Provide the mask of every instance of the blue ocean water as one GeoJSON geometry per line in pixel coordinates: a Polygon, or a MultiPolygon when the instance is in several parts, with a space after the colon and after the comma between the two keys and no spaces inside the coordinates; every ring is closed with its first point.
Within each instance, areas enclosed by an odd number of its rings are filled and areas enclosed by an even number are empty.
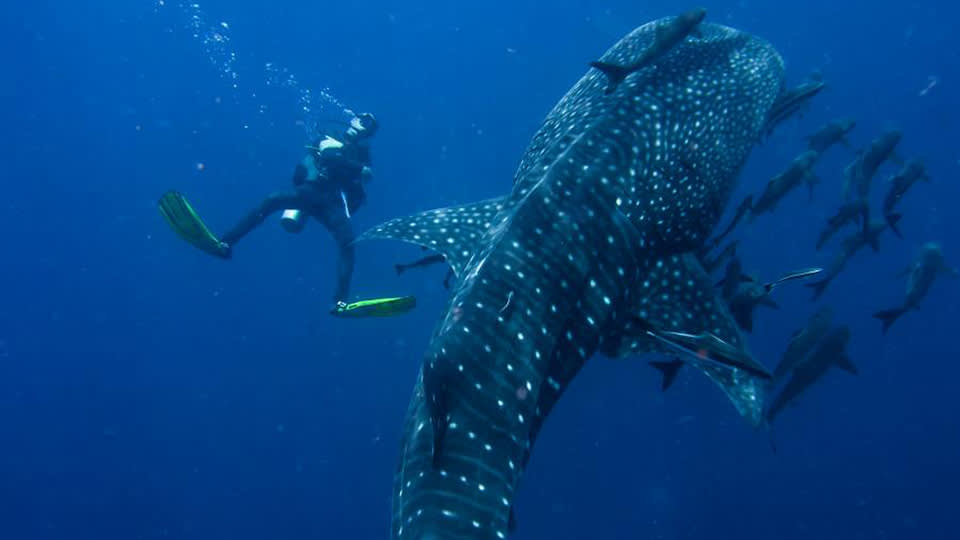
{"type": "MultiPolygon", "coordinates": [[[[334,276],[332,240],[315,224],[296,236],[270,221],[239,245],[230,263],[191,250],[172,234],[156,211],[156,199],[168,188],[184,192],[219,231],[271,190],[284,189],[316,123],[345,119],[344,109],[375,112],[382,123],[373,148],[376,177],[353,224],[359,230],[414,211],[486,198],[506,192],[519,158],[546,113],[598,55],[636,25],[683,10],[672,2],[355,2],[104,1],[87,3],[55,1],[9,5],[0,25],[5,61],[0,74],[0,176],[5,194],[0,207],[0,539],[387,538],[389,531],[389,498],[402,420],[424,347],[445,300],[440,267],[396,277],[392,264],[420,256],[417,249],[389,242],[360,245],[353,289],[358,296],[416,294],[420,305],[408,316],[384,320],[337,320],[326,314],[334,276]]],[[[785,287],[776,294],[781,310],[761,312],[749,344],[760,361],[773,366],[789,337],[819,305],[828,304],[853,332],[851,355],[861,374],[832,373],[777,420],[775,455],[764,434],[747,426],[712,383],[686,372],[668,393],[660,393],[658,375],[641,359],[592,359],[553,413],[537,445],[517,501],[518,539],[643,538],[955,538],[955,487],[960,481],[956,341],[960,280],[940,280],[923,304],[884,335],[870,314],[901,301],[904,281],[895,279],[925,241],[939,241],[950,264],[960,265],[958,169],[960,46],[953,27],[960,8],[932,0],[901,3],[814,0],[806,3],[704,1],[710,19],[766,37],[785,56],[791,83],[819,70],[829,86],[801,118],[789,120],[752,153],[735,200],[759,189],[804,147],[803,136],[840,115],[858,119],[851,141],[859,147],[890,126],[904,130],[900,154],[924,160],[934,181],[916,186],[902,204],[904,240],[884,236],[880,253],[862,252],[816,304],[804,287],[785,287]]],[[[812,249],[820,226],[840,202],[841,169],[853,156],[838,146],[823,158],[815,200],[793,193],[775,213],[737,231],[747,269],[763,276],[829,262],[834,251],[812,249]]],[[[886,166],[874,186],[896,170],[886,166]]]]}

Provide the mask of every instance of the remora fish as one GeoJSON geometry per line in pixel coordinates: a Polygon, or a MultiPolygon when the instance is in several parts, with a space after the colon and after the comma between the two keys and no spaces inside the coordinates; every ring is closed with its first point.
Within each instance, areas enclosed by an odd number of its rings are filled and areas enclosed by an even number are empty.
{"type": "Polygon", "coordinates": [[[732,259],[736,254],[738,246],[738,241],[734,240],[725,245],[712,259],[708,257],[709,253],[703,253],[704,249],[699,250],[702,255],[698,257],[703,267],[708,274],[712,274],[723,265],[725,261],[732,259]]]}
{"type": "Polygon", "coordinates": [[[761,214],[773,211],[780,200],[791,191],[805,181],[809,186],[811,197],[813,192],[813,186],[820,182],[812,170],[820,154],[812,150],[808,150],[794,159],[786,169],[769,181],[763,193],[752,206],[751,213],[751,219],[761,214]]]}
{"type": "MultiPolygon", "coordinates": [[[[427,267],[446,262],[446,255],[437,253],[431,255],[425,256],[409,263],[399,263],[395,264],[395,270],[397,275],[401,275],[410,269],[427,267]]],[[[455,274],[449,267],[443,282],[444,289],[449,289],[451,281],[455,274]]],[[[426,250],[425,246],[423,249],[426,250]]]]}
{"type": "Polygon", "coordinates": [[[832,310],[828,307],[822,307],[810,317],[806,326],[793,334],[784,353],[773,374],[773,385],[776,386],[797,367],[801,364],[814,347],[826,334],[832,325],[832,310]]]}
{"type": "Polygon", "coordinates": [[[861,151],[857,158],[845,168],[844,173],[846,177],[843,194],[844,199],[849,198],[853,190],[856,198],[866,198],[869,194],[872,179],[880,165],[893,155],[895,149],[902,137],[902,133],[898,130],[891,130],[882,134],[873,140],[866,150],[861,151]]]}
{"type": "Polygon", "coordinates": [[[772,282],[764,283],[759,283],[754,280],[750,280],[746,283],[740,283],[736,290],[728,299],[728,306],[732,315],[740,328],[745,331],[753,332],[753,314],[758,306],[762,305],[779,310],[779,306],[770,296],[776,286],[788,281],[808,278],[823,271],[819,268],[801,270],[789,273],[772,282]]]}
{"type": "Polygon", "coordinates": [[[445,262],[445,256],[442,254],[432,254],[434,255],[429,255],[409,263],[399,263],[395,264],[395,270],[398,276],[410,269],[430,266],[445,262]]]}
{"type": "Polygon", "coordinates": [[[864,199],[859,199],[843,205],[833,217],[829,218],[827,225],[820,235],[817,242],[816,247],[818,251],[842,228],[848,224],[855,223],[859,223],[862,227],[866,227],[869,222],[869,203],[864,199]]]}
{"type": "Polygon", "coordinates": [[[678,16],[662,20],[656,28],[654,41],[636,59],[629,64],[625,65],[598,60],[589,64],[604,73],[608,79],[608,84],[605,93],[611,94],[627,76],[652,64],[687,38],[691,33],[696,33],[696,29],[706,16],[706,10],[702,8],[696,8],[678,16]]]}
{"type": "Polygon", "coordinates": [[[939,245],[935,243],[928,243],[923,246],[920,254],[911,266],[900,274],[908,276],[905,300],[900,307],[875,313],[874,317],[882,320],[882,330],[885,335],[889,328],[901,315],[912,309],[918,309],[920,303],[926,295],[938,275],[944,274],[957,276],[958,270],[949,267],[946,263],[939,245]]]}
{"type": "Polygon", "coordinates": [[[744,282],[752,281],[752,278],[744,274],[742,264],[739,257],[733,256],[727,265],[724,276],[716,285],[720,287],[720,294],[721,298],[729,303],[744,282]]]}
{"type": "MultiPolygon", "coordinates": [[[[885,217],[896,215],[893,211],[896,205],[899,201],[913,185],[919,180],[929,181],[930,179],[926,172],[924,165],[919,161],[911,159],[907,161],[901,170],[890,179],[891,186],[889,191],[885,197],[883,204],[883,213],[885,217]]],[[[897,236],[903,238],[896,226],[896,222],[891,222],[888,218],[888,223],[893,231],[897,236]]]]}
{"type": "MultiPolygon", "coordinates": [[[[689,348],[702,344],[721,353],[704,362],[689,353],[683,359],[718,384],[749,423],[760,426],[768,371],[751,359],[742,337],[695,255],[721,216],[741,170],[783,86],[783,59],[766,41],[727,27],[703,22],[699,39],[682,42],[656,62],[656,69],[641,70],[623,82],[614,94],[606,95],[606,76],[590,69],[548,115],[521,160],[511,192],[506,197],[390,221],[364,234],[364,238],[399,238],[443,252],[457,276],[447,307],[430,340],[407,414],[394,486],[392,533],[394,539],[500,539],[509,533],[515,494],[534,441],[550,411],[587,359],[598,351],[614,358],[648,351],[676,353],[667,343],[689,348]],[[752,363],[752,371],[721,364],[727,359],[752,363]],[[651,332],[637,320],[674,332],[651,332]],[[500,312],[509,303],[511,314],[500,312]]],[[[604,63],[629,66],[656,41],[661,20],[636,28],[601,57],[604,63]]]]}
{"type": "Polygon", "coordinates": [[[732,232],[741,220],[753,207],[753,196],[748,194],[741,202],[737,208],[734,216],[729,223],[719,235],[717,235],[706,244],[703,250],[701,250],[701,255],[705,255],[718,246],[726,236],[732,232]]]}
{"type": "Polygon", "coordinates": [[[856,123],[853,119],[847,118],[835,120],[823,126],[811,135],[807,137],[808,148],[821,154],[836,144],[841,143],[849,147],[849,144],[845,137],[855,127],[856,123]]]}
{"type": "Polygon", "coordinates": [[[798,112],[807,105],[809,100],[823,90],[825,84],[818,73],[813,73],[808,80],[788,90],[783,91],[774,105],[771,109],[771,115],[768,119],[762,133],[766,137],[771,135],[776,126],[798,112]]]}
{"type": "Polygon", "coordinates": [[[659,328],[648,320],[639,316],[633,316],[633,328],[641,330],[641,334],[659,343],[663,348],[677,353],[683,357],[689,357],[688,361],[694,361],[699,365],[713,364],[717,366],[733,367],[760,378],[767,380],[772,379],[772,375],[762,364],[758,364],[754,359],[741,348],[729,343],[710,332],[704,331],[694,334],[686,332],[676,332],[659,328]]]}
{"type": "MultiPolygon", "coordinates": [[[[888,227],[887,223],[878,221],[872,221],[862,230],[844,239],[841,250],[824,272],[824,277],[817,281],[805,285],[813,289],[813,299],[815,300],[820,297],[832,280],[840,274],[849,260],[864,247],[868,245],[875,251],[879,250],[878,236],[888,227]]],[[[894,216],[894,222],[899,221],[900,215],[894,216]]]]}
{"type": "Polygon", "coordinates": [[[766,413],[767,422],[771,423],[783,408],[802,394],[822,377],[832,365],[855,375],[859,372],[847,355],[846,348],[850,338],[850,329],[846,326],[841,326],[830,331],[809,358],[793,369],[791,376],[780,392],[776,395],[766,413]]]}

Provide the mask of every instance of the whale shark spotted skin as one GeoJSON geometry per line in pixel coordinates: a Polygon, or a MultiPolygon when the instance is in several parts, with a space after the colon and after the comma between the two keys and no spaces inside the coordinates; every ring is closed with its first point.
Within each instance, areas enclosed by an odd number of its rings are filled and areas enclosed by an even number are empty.
{"type": "MultiPolygon", "coordinates": [[[[750,359],[740,333],[696,256],[725,208],[740,171],[783,90],[783,61],[767,42],[728,27],[703,22],[699,31],[647,66],[631,73],[608,96],[606,76],[591,68],[556,105],[530,143],[507,196],[390,221],[365,233],[361,238],[393,238],[412,242],[443,254],[456,275],[448,305],[429,342],[406,417],[392,501],[392,538],[399,540],[503,539],[512,531],[514,497],[533,444],[549,412],[588,358],[598,352],[615,357],[667,349],[648,329],[720,343],[750,359]]],[[[765,381],[753,371],[708,362],[695,348],[687,361],[717,383],[749,423],[761,423],[765,381]]],[[[606,51],[600,61],[627,66],[655,41],[658,26],[671,22],[669,17],[639,27],[606,51]]]]}

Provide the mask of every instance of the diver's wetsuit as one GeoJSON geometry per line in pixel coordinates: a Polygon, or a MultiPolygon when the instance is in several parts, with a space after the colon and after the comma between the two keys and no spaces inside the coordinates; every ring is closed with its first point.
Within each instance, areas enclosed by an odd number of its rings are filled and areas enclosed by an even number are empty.
{"type": "Polygon", "coordinates": [[[297,166],[293,176],[294,190],[274,193],[266,197],[260,205],[249,213],[220,239],[231,246],[262,223],[270,215],[285,209],[296,209],[318,220],[331,233],[338,247],[337,281],[334,302],[347,300],[355,259],[353,243],[355,236],[349,218],[365,201],[365,193],[361,180],[364,167],[370,165],[370,151],[366,146],[348,143],[340,149],[327,150],[319,155],[313,154],[307,156],[297,166]]]}

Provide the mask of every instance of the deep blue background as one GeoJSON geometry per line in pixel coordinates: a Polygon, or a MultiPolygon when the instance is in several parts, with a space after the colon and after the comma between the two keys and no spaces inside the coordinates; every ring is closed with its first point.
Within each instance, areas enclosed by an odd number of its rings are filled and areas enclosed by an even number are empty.
{"type": "MultiPolygon", "coordinates": [[[[293,237],[271,222],[241,243],[229,264],[198,253],[173,236],[155,210],[156,198],[169,187],[186,192],[208,221],[220,231],[266,192],[286,186],[305,139],[294,92],[264,85],[263,65],[270,60],[287,67],[307,89],[327,87],[348,106],[377,113],[383,125],[374,147],[377,176],[366,207],[355,219],[358,231],[398,214],[504,194],[526,144],[544,116],[593,59],[633,26],[683,9],[666,1],[450,2],[203,2],[207,26],[227,20],[239,79],[236,91],[217,73],[204,46],[185,29],[188,8],[130,1],[58,2],[8,5],[0,24],[0,182],[0,539],[387,538],[390,489],[402,419],[422,351],[444,299],[441,268],[395,277],[391,263],[418,256],[420,251],[391,242],[361,245],[354,288],[356,295],[417,294],[421,304],[411,316],[388,320],[340,321],[325,315],[333,280],[332,243],[317,225],[293,237]]],[[[739,418],[717,389],[694,373],[683,373],[675,389],[661,395],[655,373],[640,359],[593,359],[556,410],[539,441],[517,503],[518,538],[947,538],[956,533],[956,486],[960,484],[957,368],[960,281],[940,281],[919,312],[907,314],[884,338],[869,313],[899,302],[904,285],[893,277],[928,239],[940,241],[950,262],[960,265],[958,161],[960,60],[954,22],[960,11],[941,1],[725,2],[705,2],[712,19],[765,36],[784,54],[792,82],[819,68],[830,85],[803,119],[790,121],[755,151],[741,180],[742,194],[757,190],[803,147],[802,136],[834,117],[850,114],[860,122],[851,139],[860,146],[888,126],[905,130],[900,154],[925,159],[935,182],[918,185],[903,204],[905,241],[885,237],[880,254],[862,253],[824,297],[853,329],[852,353],[861,375],[832,374],[780,418],[777,428],[779,456],[739,418]],[[940,83],[921,97],[931,75],[940,83]]],[[[824,180],[812,205],[799,193],[740,233],[748,269],[764,277],[828,261],[833,254],[812,249],[819,227],[837,203],[848,150],[836,147],[817,167],[824,180]]],[[[773,365],[792,331],[817,307],[802,287],[784,287],[776,296],[783,309],[763,313],[750,344],[760,360],[773,365]]],[[[892,169],[885,168],[875,184],[878,198],[892,169]]]]}

